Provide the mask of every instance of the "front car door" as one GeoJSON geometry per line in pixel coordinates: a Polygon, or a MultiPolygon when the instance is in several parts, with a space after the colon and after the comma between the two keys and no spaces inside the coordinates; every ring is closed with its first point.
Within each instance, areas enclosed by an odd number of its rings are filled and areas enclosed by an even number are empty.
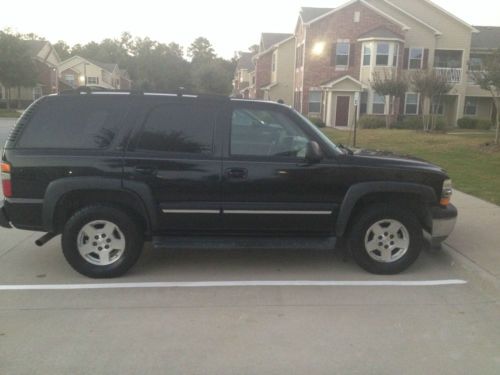
{"type": "Polygon", "coordinates": [[[220,106],[216,103],[207,103],[195,98],[159,97],[145,97],[138,99],[136,130],[125,154],[124,163],[124,183],[144,183],[150,190],[156,204],[160,232],[166,233],[183,231],[208,232],[221,229],[221,194],[220,187],[221,153],[220,146],[216,141],[216,124],[220,106]]]}
{"type": "Polygon", "coordinates": [[[334,224],[339,205],[333,197],[337,164],[334,158],[325,158],[322,162],[313,164],[305,162],[306,144],[315,137],[301,126],[297,116],[287,107],[273,104],[240,101],[232,100],[226,118],[226,124],[222,171],[222,187],[224,228],[236,233],[256,232],[275,235],[281,233],[292,233],[296,235],[325,233],[330,235],[334,230],[334,224]]]}

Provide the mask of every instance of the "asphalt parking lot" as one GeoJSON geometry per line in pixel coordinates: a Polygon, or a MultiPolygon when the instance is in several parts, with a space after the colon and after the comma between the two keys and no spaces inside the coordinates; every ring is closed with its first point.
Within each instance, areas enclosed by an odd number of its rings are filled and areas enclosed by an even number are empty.
{"type": "MultiPolygon", "coordinates": [[[[256,250],[156,250],[147,245],[139,262],[126,276],[110,281],[88,279],[74,272],[64,260],[57,237],[40,249],[33,242],[40,234],[0,228],[0,374],[165,374],[178,373],[201,374],[410,374],[500,374],[500,311],[498,286],[484,275],[474,262],[456,252],[466,253],[460,242],[452,241],[454,248],[439,252],[424,251],[414,266],[403,274],[391,277],[374,276],[363,271],[351,260],[346,261],[336,252],[302,250],[298,251],[256,250]],[[307,285],[309,281],[323,281],[327,286],[307,285]],[[55,290],[31,288],[55,285],[55,290]],[[260,282],[268,285],[252,285],[243,282],[260,282]],[[226,282],[217,287],[211,282],[226,282]],[[388,280],[391,285],[377,285],[388,280]],[[278,287],[270,282],[283,282],[278,287]]],[[[0,119],[0,137],[5,137],[10,122],[0,119]]]]}

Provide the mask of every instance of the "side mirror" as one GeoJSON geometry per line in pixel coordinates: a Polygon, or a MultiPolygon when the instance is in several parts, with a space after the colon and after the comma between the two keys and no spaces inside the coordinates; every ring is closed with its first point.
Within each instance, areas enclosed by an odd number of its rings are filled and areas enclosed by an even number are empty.
{"type": "Polygon", "coordinates": [[[319,163],[323,158],[323,153],[318,143],[314,141],[307,142],[305,160],[309,163],[313,164],[315,163],[319,163]]]}

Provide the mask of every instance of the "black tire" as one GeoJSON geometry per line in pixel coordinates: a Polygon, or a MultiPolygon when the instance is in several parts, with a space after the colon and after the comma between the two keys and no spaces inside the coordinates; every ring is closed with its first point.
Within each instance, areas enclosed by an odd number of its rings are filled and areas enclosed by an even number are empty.
{"type": "Polygon", "coordinates": [[[104,205],[96,205],[86,207],[73,214],[64,227],[61,240],[63,252],[66,259],[72,268],[83,275],[93,278],[111,278],[120,276],[127,272],[137,261],[141,253],[143,246],[143,232],[137,222],[130,215],[118,208],[104,205]],[[124,236],[125,244],[124,249],[120,256],[112,264],[104,265],[97,265],[90,262],[81,255],[78,246],[78,237],[81,230],[85,225],[100,220],[104,220],[116,225],[124,236]]]}
{"type": "MultiPolygon", "coordinates": [[[[416,216],[408,209],[392,206],[388,204],[373,204],[365,209],[354,218],[351,228],[349,238],[350,250],[354,259],[362,268],[371,273],[378,274],[396,274],[405,270],[415,262],[421,252],[423,244],[423,232],[422,227],[416,216]],[[387,260],[385,261],[374,259],[373,256],[381,256],[381,252],[376,250],[370,255],[365,245],[365,235],[369,240],[370,234],[366,234],[374,224],[385,220],[393,220],[397,221],[403,225],[409,238],[409,245],[406,252],[400,251],[403,255],[393,261],[387,260]]],[[[377,236],[377,247],[386,247],[385,242],[378,242],[377,236]]],[[[390,251],[395,253],[396,258],[400,250],[397,248],[390,251]]],[[[371,238],[373,238],[373,232],[370,230],[371,238]]],[[[402,237],[403,235],[401,231],[397,233],[402,237]]],[[[384,237],[383,241],[391,241],[384,237]]],[[[380,234],[383,236],[389,232],[380,234]]],[[[390,246],[390,242],[386,246],[390,246]]]]}

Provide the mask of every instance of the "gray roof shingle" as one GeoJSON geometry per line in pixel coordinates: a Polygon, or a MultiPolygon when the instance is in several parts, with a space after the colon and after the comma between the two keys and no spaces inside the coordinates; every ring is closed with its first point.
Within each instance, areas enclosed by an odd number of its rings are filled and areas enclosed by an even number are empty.
{"type": "Polygon", "coordinates": [[[287,33],[262,33],[261,40],[261,52],[266,50],[270,48],[272,46],[293,36],[293,34],[287,33]]]}
{"type": "Polygon", "coordinates": [[[496,26],[474,26],[480,33],[472,33],[472,49],[495,49],[500,48],[500,27],[496,26]]]}
{"type": "Polygon", "coordinates": [[[250,71],[254,69],[254,65],[252,61],[252,59],[253,53],[249,52],[239,52],[239,57],[237,63],[237,69],[246,69],[250,71]]]}
{"type": "Polygon", "coordinates": [[[335,8],[324,8],[306,7],[302,7],[300,13],[300,15],[304,23],[307,23],[329,12],[335,8]]]}

